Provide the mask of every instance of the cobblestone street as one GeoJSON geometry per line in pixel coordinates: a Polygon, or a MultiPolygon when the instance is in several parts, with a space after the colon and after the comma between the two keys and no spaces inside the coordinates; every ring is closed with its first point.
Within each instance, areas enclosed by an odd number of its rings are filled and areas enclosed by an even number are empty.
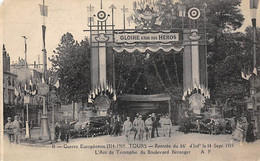
{"type": "Polygon", "coordinates": [[[49,160],[56,160],[54,159],[62,154],[64,161],[75,160],[95,160],[104,157],[104,160],[123,160],[131,160],[139,158],[142,155],[143,160],[166,160],[166,158],[170,158],[174,160],[206,160],[230,161],[234,160],[239,161],[258,161],[260,158],[260,153],[254,149],[260,149],[260,141],[258,140],[255,142],[242,145],[235,141],[231,144],[230,141],[231,135],[213,135],[193,133],[184,134],[175,130],[170,138],[166,137],[159,137],[148,140],[133,140],[133,133],[132,133],[128,142],[124,136],[113,137],[109,136],[101,136],[90,138],[81,138],[71,139],[69,143],[63,142],[59,142],[53,145],[46,145],[39,148],[34,147],[33,145],[29,146],[25,144],[19,145],[11,144],[11,147],[5,149],[4,161],[10,161],[18,157],[22,158],[20,161],[40,160],[46,160],[46,156],[49,160]],[[114,154],[109,154],[112,150],[114,154]],[[146,154],[139,154],[144,153],[146,154]]]}

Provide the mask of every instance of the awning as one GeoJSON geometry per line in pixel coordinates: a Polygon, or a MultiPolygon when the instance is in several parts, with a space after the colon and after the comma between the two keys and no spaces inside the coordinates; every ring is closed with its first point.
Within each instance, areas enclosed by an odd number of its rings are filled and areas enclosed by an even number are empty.
{"type": "Polygon", "coordinates": [[[113,48],[115,51],[120,53],[121,52],[126,51],[130,53],[131,53],[137,50],[138,51],[142,53],[146,52],[148,50],[152,52],[156,52],[160,50],[163,50],[164,52],[168,52],[172,50],[176,51],[177,52],[181,51],[183,48],[183,46],[176,46],[170,43],[166,44],[162,43],[152,44],[147,45],[143,44],[131,44],[121,45],[113,47],[113,48]]]}
{"type": "Polygon", "coordinates": [[[163,101],[167,101],[171,100],[171,98],[169,94],[163,94],[147,95],[137,95],[129,94],[126,94],[118,96],[118,100],[121,101],[138,102],[148,102],[163,101]]]}

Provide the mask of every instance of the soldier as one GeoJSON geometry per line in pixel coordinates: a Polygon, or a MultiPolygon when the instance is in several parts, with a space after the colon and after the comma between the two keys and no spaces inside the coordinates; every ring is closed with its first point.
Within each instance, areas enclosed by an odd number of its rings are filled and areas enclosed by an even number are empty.
{"type": "Polygon", "coordinates": [[[59,139],[60,135],[60,124],[59,126],[58,122],[56,122],[55,127],[55,139],[57,142],[60,138],[59,139]]]}
{"type": "Polygon", "coordinates": [[[153,124],[151,117],[151,115],[148,115],[150,116],[146,119],[145,124],[147,130],[145,131],[147,131],[146,138],[146,139],[151,138],[152,128],[152,122],[153,124]]]}
{"type": "Polygon", "coordinates": [[[14,120],[12,124],[13,124],[14,139],[15,143],[20,144],[20,139],[21,135],[20,137],[22,130],[22,128],[21,123],[19,119],[19,116],[16,115],[14,118],[14,120]]]}
{"type": "Polygon", "coordinates": [[[5,126],[5,130],[8,136],[9,141],[11,142],[12,141],[13,131],[13,125],[11,121],[11,117],[8,117],[7,120],[8,121],[5,126]]]}
{"type": "Polygon", "coordinates": [[[153,122],[152,127],[152,132],[151,137],[154,138],[155,136],[159,137],[158,130],[159,121],[156,115],[154,114],[156,113],[152,113],[152,118],[151,118],[153,122]],[[155,133],[156,131],[156,135],[155,133]]]}
{"type": "Polygon", "coordinates": [[[162,131],[165,137],[165,128],[164,124],[165,120],[165,116],[163,116],[161,117],[159,122],[162,128],[162,131]]]}
{"type": "Polygon", "coordinates": [[[131,130],[133,126],[131,120],[130,122],[130,117],[127,117],[127,119],[124,123],[123,126],[123,130],[125,133],[127,140],[127,142],[130,134],[130,130],[131,130]]]}
{"type": "Polygon", "coordinates": [[[134,139],[135,141],[136,137],[138,130],[137,131],[138,118],[136,116],[133,122],[134,134],[134,139]]]}
{"type": "Polygon", "coordinates": [[[121,115],[117,115],[115,123],[115,132],[116,136],[121,136],[121,130],[122,120],[120,116],[121,115]]]}
{"type": "Polygon", "coordinates": [[[115,124],[116,120],[116,116],[114,115],[113,115],[110,122],[111,130],[111,136],[115,136],[116,130],[116,122],[115,124]]]}
{"type": "Polygon", "coordinates": [[[171,120],[168,116],[167,114],[164,120],[165,134],[169,136],[170,138],[171,134],[172,124],[171,120]]]}
{"type": "Polygon", "coordinates": [[[143,139],[143,135],[145,128],[145,124],[143,120],[142,119],[142,115],[139,115],[137,123],[137,133],[139,140],[143,139]]]}

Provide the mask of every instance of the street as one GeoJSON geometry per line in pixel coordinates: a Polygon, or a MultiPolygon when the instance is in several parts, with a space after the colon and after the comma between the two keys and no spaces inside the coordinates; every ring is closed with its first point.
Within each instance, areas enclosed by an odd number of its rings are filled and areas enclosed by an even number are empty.
{"type": "MultiPolygon", "coordinates": [[[[18,145],[12,144],[9,147],[7,143],[4,153],[4,161],[10,161],[17,160],[22,161],[39,160],[50,161],[62,156],[64,161],[75,160],[99,160],[103,158],[102,160],[131,160],[143,158],[143,160],[166,160],[166,158],[171,158],[171,160],[208,160],[229,161],[233,160],[240,161],[259,161],[260,157],[259,148],[260,150],[260,139],[253,143],[246,143],[242,145],[235,141],[231,144],[230,141],[231,135],[215,135],[192,133],[184,134],[175,130],[170,138],[166,137],[159,137],[148,140],[133,140],[133,133],[132,133],[128,142],[124,136],[112,137],[108,135],[106,136],[101,136],[90,138],[79,138],[71,139],[69,143],[61,142],[51,145],[47,145],[40,147],[33,145],[28,146],[27,144],[18,145]]],[[[162,136],[161,132],[159,136],[162,136]]]]}

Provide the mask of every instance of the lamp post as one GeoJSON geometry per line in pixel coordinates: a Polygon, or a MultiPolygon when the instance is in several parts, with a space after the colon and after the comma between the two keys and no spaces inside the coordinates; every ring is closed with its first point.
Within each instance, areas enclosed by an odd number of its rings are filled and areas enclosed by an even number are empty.
{"type": "Polygon", "coordinates": [[[50,132],[48,124],[47,110],[46,105],[46,95],[47,95],[49,91],[49,87],[46,83],[42,82],[44,83],[39,84],[38,89],[38,93],[41,97],[42,95],[43,109],[43,113],[41,119],[41,126],[40,139],[49,140],[50,140],[50,132]]]}
{"type": "Polygon", "coordinates": [[[25,138],[30,138],[30,134],[29,123],[29,102],[30,96],[29,95],[25,95],[24,100],[25,105],[26,103],[26,133],[25,138]]]}
{"type": "Polygon", "coordinates": [[[54,124],[55,120],[55,103],[57,99],[56,92],[53,88],[49,93],[50,94],[50,98],[52,103],[51,102],[53,112],[52,113],[52,121],[51,136],[51,140],[54,141],[55,139],[55,122],[54,124]]]}

